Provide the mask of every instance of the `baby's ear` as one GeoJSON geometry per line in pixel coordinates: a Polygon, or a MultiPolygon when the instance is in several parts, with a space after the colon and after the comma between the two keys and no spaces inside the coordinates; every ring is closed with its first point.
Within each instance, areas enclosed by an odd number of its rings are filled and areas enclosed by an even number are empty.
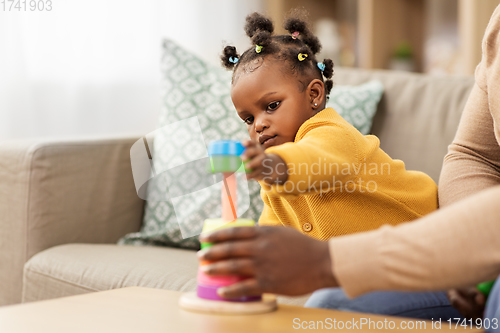
{"type": "Polygon", "coordinates": [[[313,79],[309,84],[307,89],[311,103],[312,108],[315,109],[320,108],[321,105],[325,96],[325,88],[324,84],[321,80],[317,79],[313,79]]]}

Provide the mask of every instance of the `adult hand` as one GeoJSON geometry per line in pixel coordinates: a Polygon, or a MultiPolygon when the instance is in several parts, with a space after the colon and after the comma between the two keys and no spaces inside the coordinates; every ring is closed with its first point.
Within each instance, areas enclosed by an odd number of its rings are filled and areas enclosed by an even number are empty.
{"type": "Polygon", "coordinates": [[[266,292],[287,295],[302,295],[321,288],[339,286],[332,272],[332,263],[330,257],[328,243],[310,238],[293,229],[285,227],[239,227],[223,229],[215,232],[201,235],[199,240],[203,242],[217,243],[209,248],[198,252],[198,258],[203,261],[215,261],[210,264],[202,266],[202,270],[209,275],[241,275],[250,278],[227,287],[219,288],[218,292],[221,297],[232,298],[243,296],[259,295],[266,292]]]}
{"type": "Polygon", "coordinates": [[[453,289],[448,291],[447,295],[450,302],[453,307],[457,309],[464,318],[471,319],[483,318],[484,310],[486,301],[486,297],[475,287],[463,289],[453,289]]]}
{"type": "Polygon", "coordinates": [[[245,150],[241,157],[242,161],[246,163],[245,167],[251,171],[247,175],[247,179],[262,180],[270,185],[277,184],[282,184],[287,181],[288,176],[286,163],[284,162],[282,158],[275,154],[266,154],[263,147],[257,142],[251,140],[247,140],[242,143],[245,148],[245,150]]]}

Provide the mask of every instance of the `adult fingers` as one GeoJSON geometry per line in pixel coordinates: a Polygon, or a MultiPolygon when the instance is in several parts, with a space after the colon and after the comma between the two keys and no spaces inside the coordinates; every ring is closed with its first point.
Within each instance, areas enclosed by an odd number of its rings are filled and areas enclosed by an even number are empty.
{"type": "Polygon", "coordinates": [[[201,266],[201,270],[208,275],[231,275],[250,276],[254,276],[255,272],[254,265],[252,260],[247,258],[235,258],[237,259],[223,260],[219,261],[209,264],[201,266]]]}
{"type": "Polygon", "coordinates": [[[480,306],[484,305],[486,300],[485,296],[475,287],[471,287],[463,290],[458,290],[459,294],[474,303],[480,306]]]}
{"type": "Polygon", "coordinates": [[[475,297],[474,299],[477,305],[484,306],[486,302],[486,298],[485,295],[479,292],[475,297]]]}
{"type": "Polygon", "coordinates": [[[198,252],[198,256],[199,260],[206,261],[212,261],[221,260],[229,258],[240,257],[247,257],[252,255],[255,251],[255,244],[251,241],[247,241],[243,240],[237,242],[231,241],[220,243],[204,249],[198,252]]]}
{"type": "Polygon", "coordinates": [[[250,278],[226,287],[218,288],[217,292],[221,297],[228,298],[235,298],[245,296],[257,296],[263,294],[256,279],[250,278]]]}
{"type": "Polygon", "coordinates": [[[451,304],[454,308],[458,309],[461,314],[464,315],[464,313],[468,313],[471,309],[469,302],[463,297],[462,292],[461,292],[457,290],[450,290],[447,295],[449,300],[451,304]]]}
{"type": "Polygon", "coordinates": [[[231,228],[227,228],[220,230],[212,232],[206,233],[201,234],[199,238],[201,242],[210,242],[208,243],[222,242],[232,240],[250,239],[256,237],[257,233],[257,228],[253,227],[233,227],[231,228]]]}

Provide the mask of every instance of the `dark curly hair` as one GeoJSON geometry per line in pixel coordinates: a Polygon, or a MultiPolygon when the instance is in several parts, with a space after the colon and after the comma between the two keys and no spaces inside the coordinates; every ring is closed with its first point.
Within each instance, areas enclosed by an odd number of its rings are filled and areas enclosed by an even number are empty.
{"type": "Polygon", "coordinates": [[[302,78],[308,78],[308,83],[299,80],[305,88],[310,81],[315,78],[321,79],[325,85],[325,93],[328,97],[333,86],[332,77],[334,73],[334,65],[332,59],[325,59],[318,67],[318,62],[315,55],[321,50],[321,44],[318,39],[310,30],[306,22],[300,18],[292,17],[285,20],[284,27],[292,35],[281,35],[273,36],[274,27],[271,20],[256,12],[246,16],[246,24],[244,28],[245,32],[249,36],[254,47],[247,50],[240,56],[234,46],[226,46],[223,51],[221,58],[223,66],[229,70],[233,70],[233,78],[239,67],[249,63],[259,58],[263,59],[268,56],[273,56],[275,59],[283,61],[289,66],[290,71],[302,78]]]}

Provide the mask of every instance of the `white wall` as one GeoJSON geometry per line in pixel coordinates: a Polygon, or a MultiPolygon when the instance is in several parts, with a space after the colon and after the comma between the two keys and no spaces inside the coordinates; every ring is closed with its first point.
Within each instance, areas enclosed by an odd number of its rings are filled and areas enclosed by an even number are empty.
{"type": "Polygon", "coordinates": [[[171,0],[162,0],[162,18],[161,23],[162,35],[174,39],[210,62],[216,65],[220,63],[219,57],[223,47],[229,43],[241,49],[249,47],[249,41],[243,30],[246,15],[254,11],[260,11],[263,7],[263,0],[185,0],[181,1],[171,0]],[[178,13],[189,13],[186,15],[175,15],[178,13]]]}
{"type": "Polygon", "coordinates": [[[68,0],[53,2],[53,11],[33,12],[0,11],[0,140],[31,137],[72,137],[98,135],[111,135],[144,134],[155,129],[161,105],[159,66],[161,39],[168,36],[212,63],[217,64],[223,41],[233,42],[240,47],[248,45],[243,29],[244,18],[250,11],[262,9],[262,0],[144,0],[140,1],[124,0],[68,0]]]}

